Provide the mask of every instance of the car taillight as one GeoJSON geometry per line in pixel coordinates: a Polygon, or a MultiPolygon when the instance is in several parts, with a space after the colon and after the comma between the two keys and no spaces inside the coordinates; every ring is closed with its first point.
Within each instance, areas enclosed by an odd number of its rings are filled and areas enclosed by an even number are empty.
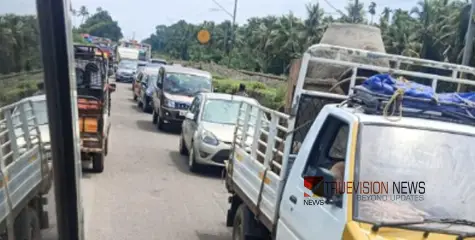
{"type": "Polygon", "coordinates": [[[97,119],[93,118],[80,118],[79,121],[80,132],[84,132],[93,133],[97,132],[98,128],[98,123],[97,119]]]}

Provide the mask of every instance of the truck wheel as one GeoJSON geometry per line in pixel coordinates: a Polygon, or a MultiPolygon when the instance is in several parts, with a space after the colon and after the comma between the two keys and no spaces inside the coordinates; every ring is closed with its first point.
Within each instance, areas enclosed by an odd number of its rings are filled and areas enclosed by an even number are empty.
{"type": "Polygon", "coordinates": [[[241,204],[238,208],[234,220],[233,227],[232,240],[265,240],[269,239],[266,234],[263,228],[259,226],[259,224],[254,218],[253,213],[249,211],[245,204],[241,204]]]}
{"type": "Polygon", "coordinates": [[[107,156],[108,152],[108,138],[106,138],[105,142],[104,151],[104,155],[107,156]]]}
{"type": "Polygon", "coordinates": [[[158,116],[154,109],[153,110],[152,123],[155,124],[157,123],[157,120],[158,116]]]}
{"type": "Polygon", "coordinates": [[[41,231],[39,219],[35,210],[28,207],[22,210],[15,220],[14,225],[14,234],[16,240],[41,240],[41,231]]]}
{"type": "Polygon", "coordinates": [[[93,156],[92,162],[93,166],[93,172],[98,173],[102,173],[104,169],[104,157],[105,159],[104,153],[95,153],[93,156]]]}

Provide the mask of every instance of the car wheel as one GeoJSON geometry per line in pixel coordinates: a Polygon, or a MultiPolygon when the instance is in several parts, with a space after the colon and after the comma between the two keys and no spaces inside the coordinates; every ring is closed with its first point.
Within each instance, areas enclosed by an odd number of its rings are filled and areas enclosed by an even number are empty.
{"type": "Polygon", "coordinates": [[[195,156],[195,152],[193,144],[193,142],[192,141],[191,146],[189,152],[188,166],[190,171],[196,173],[200,170],[199,169],[200,165],[196,162],[195,156]]]}
{"type": "Polygon", "coordinates": [[[163,131],[164,130],[164,126],[163,125],[165,124],[161,118],[160,117],[158,113],[157,116],[157,120],[156,124],[157,126],[157,130],[163,131]]]}
{"type": "Polygon", "coordinates": [[[180,140],[179,147],[180,154],[185,156],[189,154],[188,149],[187,150],[186,145],[184,141],[183,134],[183,132],[180,136],[180,140]]]}
{"type": "Polygon", "coordinates": [[[147,112],[148,109],[147,108],[148,105],[146,97],[144,97],[146,96],[142,97],[143,101],[142,106],[142,110],[143,112],[147,112]]]}
{"type": "Polygon", "coordinates": [[[152,119],[152,123],[155,124],[157,123],[157,120],[158,116],[153,107],[153,111],[152,116],[153,114],[152,119]]]}

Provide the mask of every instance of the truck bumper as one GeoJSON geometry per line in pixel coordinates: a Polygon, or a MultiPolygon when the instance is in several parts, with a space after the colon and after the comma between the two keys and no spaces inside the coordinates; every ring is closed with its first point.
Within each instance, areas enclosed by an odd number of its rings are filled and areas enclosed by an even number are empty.
{"type": "Polygon", "coordinates": [[[81,151],[81,152],[86,153],[99,153],[103,151],[104,150],[103,148],[102,139],[92,138],[84,138],[80,140],[82,140],[81,151]]]}

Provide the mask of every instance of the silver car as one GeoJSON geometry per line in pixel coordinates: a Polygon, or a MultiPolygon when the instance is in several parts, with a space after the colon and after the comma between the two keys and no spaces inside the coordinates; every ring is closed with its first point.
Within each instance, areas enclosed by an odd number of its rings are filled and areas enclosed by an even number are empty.
{"type": "Polygon", "coordinates": [[[202,165],[220,166],[224,166],[224,161],[229,158],[232,141],[239,108],[242,101],[248,102],[254,104],[258,104],[257,100],[247,97],[218,93],[199,93],[194,99],[188,111],[185,116],[185,119],[182,125],[182,131],[179,144],[180,154],[189,156],[189,168],[191,172],[198,172],[202,165]]]}

